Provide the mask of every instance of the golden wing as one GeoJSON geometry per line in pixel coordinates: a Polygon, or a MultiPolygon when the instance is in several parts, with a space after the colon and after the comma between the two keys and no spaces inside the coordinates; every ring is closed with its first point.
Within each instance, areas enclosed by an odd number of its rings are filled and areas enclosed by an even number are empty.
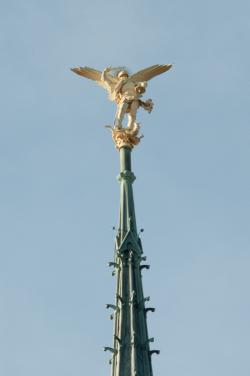
{"type": "Polygon", "coordinates": [[[160,65],[157,64],[149,67],[145,69],[141,70],[134,74],[129,77],[129,80],[135,81],[137,82],[148,81],[156,76],[161,74],[169,70],[172,66],[172,64],[168,64],[160,65]]]}
{"type": "Polygon", "coordinates": [[[71,68],[71,72],[72,71],[77,74],[86,78],[96,81],[97,81],[100,85],[102,72],[99,71],[86,66],[85,67],[71,68]]]}

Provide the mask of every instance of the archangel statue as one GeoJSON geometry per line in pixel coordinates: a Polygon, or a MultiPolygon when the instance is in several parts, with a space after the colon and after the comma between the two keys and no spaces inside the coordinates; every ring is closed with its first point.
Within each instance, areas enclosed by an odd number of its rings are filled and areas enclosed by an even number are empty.
{"type": "MultiPolygon", "coordinates": [[[[153,110],[153,102],[150,98],[145,101],[141,99],[146,90],[148,81],[156,76],[169,70],[173,66],[170,64],[165,64],[163,65],[154,65],[139,71],[135,74],[129,75],[128,70],[123,67],[107,67],[102,72],[89,67],[80,67],[71,69],[74,73],[95,81],[109,92],[109,100],[116,102],[117,108],[113,127],[111,127],[114,135],[121,135],[121,132],[125,132],[129,136],[137,136],[140,128],[139,124],[136,120],[137,111],[140,106],[149,113],[153,110]],[[128,121],[127,128],[124,129],[123,124],[123,120],[126,113],[128,116],[128,121]]],[[[139,142],[139,138],[135,137],[139,142]]]]}

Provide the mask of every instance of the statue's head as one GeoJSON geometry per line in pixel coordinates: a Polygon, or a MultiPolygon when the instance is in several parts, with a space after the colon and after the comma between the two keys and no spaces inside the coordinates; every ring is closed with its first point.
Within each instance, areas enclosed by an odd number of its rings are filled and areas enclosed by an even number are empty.
{"type": "Polygon", "coordinates": [[[119,72],[117,76],[119,79],[122,79],[130,77],[129,76],[128,72],[126,70],[123,70],[119,71],[119,72]]]}
{"type": "Polygon", "coordinates": [[[144,82],[139,82],[136,87],[136,92],[140,94],[146,93],[145,92],[147,87],[147,83],[146,81],[144,82]]]}

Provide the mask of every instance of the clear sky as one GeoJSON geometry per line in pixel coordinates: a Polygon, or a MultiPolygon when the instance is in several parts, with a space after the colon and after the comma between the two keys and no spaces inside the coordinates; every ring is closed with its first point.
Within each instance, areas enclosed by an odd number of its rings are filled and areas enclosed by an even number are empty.
{"type": "Polygon", "coordinates": [[[145,229],[142,240],[151,269],[144,274],[145,296],[151,295],[151,304],[157,311],[148,317],[149,335],[156,338],[152,348],[161,350],[161,354],[153,358],[154,374],[158,376],[249,376],[250,320],[249,288],[250,284],[250,224],[249,125],[250,1],[146,0],[111,1],[59,0],[2,0],[0,16],[1,77],[0,174],[0,376],[55,376],[110,375],[109,356],[101,347],[112,345],[112,325],[104,304],[114,302],[115,282],[106,264],[113,258],[114,234],[111,227],[118,223],[119,186],[116,180],[119,167],[118,154],[104,125],[112,123],[115,109],[104,91],[93,83],[71,73],[69,67],[88,65],[101,70],[108,65],[126,65],[132,72],[153,64],[174,63],[172,70],[150,82],[147,97],[152,97],[156,105],[151,115],[140,110],[139,119],[143,126],[144,140],[133,152],[133,170],[137,177],[134,186],[138,226],[145,229]]]}

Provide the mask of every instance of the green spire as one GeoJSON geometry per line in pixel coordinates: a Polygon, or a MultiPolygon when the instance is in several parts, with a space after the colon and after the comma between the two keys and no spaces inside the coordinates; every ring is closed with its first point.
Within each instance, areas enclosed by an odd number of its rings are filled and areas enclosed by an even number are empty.
{"type": "Polygon", "coordinates": [[[151,299],[148,297],[144,297],[141,274],[143,268],[149,269],[149,265],[142,264],[147,258],[142,256],[143,252],[140,238],[137,231],[135,211],[132,185],[135,179],[135,177],[131,169],[131,149],[125,146],[120,148],[120,173],[119,177],[120,187],[120,213],[119,226],[116,237],[115,254],[114,262],[109,263],[115,268],[115,273],[117,277],[116,294],[116,299],[115,304],[107,304],[107,308],[114,309],[114,338],[113,347],[105,347],[105,351],[108,350],[112,352],[112,376],[153,376],[151,359],[152,353],[159,353],[158,350],[150,350],[150,342],[154,342],[153,338],[149,338],[147,326],[147,312],[155,310],[152,308],[145,308],[145,303],[151,299]]]}

